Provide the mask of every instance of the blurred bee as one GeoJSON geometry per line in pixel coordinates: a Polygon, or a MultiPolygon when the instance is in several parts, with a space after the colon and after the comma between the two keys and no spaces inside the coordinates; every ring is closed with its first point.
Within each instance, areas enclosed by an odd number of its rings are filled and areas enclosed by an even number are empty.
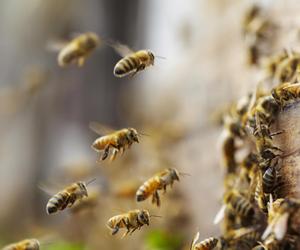
{"type": "Polygon", "coordinates": [[[148,211],[147,210],[143,210],[135,209],[137,210],[132,210],[128,212],[123,214],[117,215],[109,219],[107,223],[107,227],[112,230],[112,235],[114,235],[118,232],[120,228],[126,228],[127,230],[121,238],[125,237],[128,233],[132,234],[136,229],[140,229],[143,225],[147,225],[149,226],[150,219],[150,215],[148,211]]]}
{"type": "Polygon", "coordinates": [[[284,61],[289,56],[286,50],[284,50],[279,53],[274,55],[267,58],[264,63],[264,67],[268,76],[272,78],[274,77],[276,72],[278,69],[278,67],[282,61],[284,61]]]}
{"type": "Polygon", "coordinates": [[[99,46],[100,42],[98,35],[92,32],[88,32],[80,34],[73,39],[67,43],[61,44],[58,43],[50,44],[50,49],[55,50],[59,50],[58,58],[57,59],[59,66],[64,67],[66,66],[74,63],[78,65],[79,67],[82,66],[90,54],[99,46]]]}
{"type": "Polygon", "coordinates": [[[114,191],[114,195],[119,198],[124,198],[131,199],[135,198],[136,191],[139,186],[139,184],[137,181],[133,180],[127,182],[119,184],[114,191]]]}
{"type": "Polygon", "coordinates": [[[4,250],[39,250],[40,248],[40,242],[36,239],[26,239],[19,242],[8,245],[1,249],[4,250]]]}
{"type": "Polygon", "coordinates": [[[234,173],[236,170],[237,166],[237,162],[235,157],[236,153],[235,137],[231,135],[225,130],[223,134],[224,136],[222,144],[222,153],[223,163],[225,167],[226,171],[227,174],[234,173]]]}
{"type": "Polygon", "coordinates": [[[272,89],[271,93],[274,99],[281,108],[282,109],[293,102],[295,102],[296,99],[300,98],[300,83],[293,83],[288,82],[281,84],[273,89],[272,89]]]}
{"type": "Polygon", "coordinates": [[[242,231],[242,235],[237,237],[234,237],[234,244],[236,248],[234,249],[252,249],[257,243],[260,238],[261,234],[256,230],[249,228],[251,229],[246,228],[242,228],[234,231],[242,231]]]}
{"type": "Polygon", "coordinates": [[[175,181],[179,181],[179,174],[180,174],[176,169],[172,168],[168,168],[160,172],[146,181],[142,186],[140,186],[136,193],[136,198],[137,202],[143,201],[150,197],[152,194],[152,203],[157,204],[155,205],[160,206],[160,198],[158,192],[158,190],[162,190],[163,189],[165,193],[166,189],[169,184],[171,188],[174,182],[175,181]]]}
{"type": "Polygon", "coordinates": [[[274,233],[275,239],[279,240],[279,241],[283,239],[287,233],[289,224],[288,221],[291,215],[296,211],[300,209],[300,201],[295,199],[277,199],[274,203],[271,197],[268,210],[268,225],[263,234],[262,237],[263,240],[267,238],[271,233],[274,233]]]}
{"type": "Polygon", "coordinates": [[[138,137],[143,134],[142,133],[138,133],[136,129],[132,128],[126,128],[119,130],[114,131],[108,128],[106,128],[100,124],[96,122],[91,122],[90,124],[90,128],[95,132],[101,135],[106,130],[107,132],[110,131],[109,134],[102,136],[98,138],[93,142],[92,147],[96,152],[104,151],[101,160],[105,160],[108,156],[109,155],[109,151],[112,147],[112,154],[110,159],[111,161],[115,159],[119,151],[123,154],[126,148],[130,148],[131,145],[135,142],[139,143],[139,139],[138,137]]]}
{"type": "Polygon", "coordinates": [[[154,56],[153,52],[149,50],[144,50],[134,51],[125,45],[121,44],[117,42],[110,42],[109,44],[113,49],[114,47],[115,51],[123,57],[122,59],[118,61],[114,68],[113,74],[117,77],[123,77],[128,75],[132,76],[136,74],[138,72],[143,70],[147,67],[148,67],[155,64],[154,63],[155,57],[159,58],[160,57],[158,56],[154,56]]]}
{"type": "Polygon", "coordinates": [[[92,182],[96,180],[94,179],[86,183],[82,182],[77,182],[72,184],[68,186],[64,189],[56,194],[51,198],[49,200],[46,207],[47,214],[50,214],[58,212],[59,210],[61,211],[68,207],[72,207],[74,203],[78,200],[80,200],[85,197],[88,197],[87,186],[92,182]]]}
{"type": "Polygon", "coordinates": [[[249,218],[249,219],[253,217],[255,213],[255,210],[253,206],[242,194],[235,190],[231,190],[227,192],[224,197],[224,204],[232,210],[234,211],[240,216],[244,218],[249,218]]]}
{"type": "Polygon", "coordinates": [[[213,250],[217,245],[219,240],[217,238],[211,237],[204,240],[198,243],[197,242],[199,239],[199,233],[198,231],[194,238],[191,244],[190,249],[191,250],[213,250]]]}
{"type": "Polygon", "coordinates": [[[294,83],[296,82],[299,75],[299,71],[300,55],[299,53],[292,52],[288,54],[288,57],[282,60],[276,69],[274,77],[275,81],[280,84],[280,83],[289,82],[294,83]]]}

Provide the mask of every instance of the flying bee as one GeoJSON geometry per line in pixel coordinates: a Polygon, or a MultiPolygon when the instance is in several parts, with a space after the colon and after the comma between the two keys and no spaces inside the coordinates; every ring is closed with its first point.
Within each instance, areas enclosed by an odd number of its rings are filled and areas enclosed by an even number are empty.
{"type": "Polygon", "coordinates": [[[253,205],[245,198],[242,194],[235,190],[231,190],[227,192],[224,197],[224,204],[235,212],[242,217],[247,218],[251,218],[254,216],[255,212],[253,205]]]}
{"type": "Polygon", "coordinates": [[[281,84],[273,89],[272,89],[271,93],[273,97],[278,104],[281,108],[282,109],[293,102],[300,97],[300,83],[293,83],[287,82],[282,84],[281,84]]]}
{"type": "Polygon", "coordinates": [[[198,231],[194,238],[191,244],[190,249],[191,250],[213,250],[217,245],[219,240],[217,238],[211,237],[204,240],[198,243],[197,242],[199,239],[199,233],[198,231]]]}
{"type": "Polygon", "coordinates": [[[2,250],[39,250],[40,248],[40,242],[36,239],[25,239],[25,240],[5,246],[2,250]]]}
{"type": "Polygon", "coordinates": [[[122,59],[118,61],[114,68],[113,72],[115,76],[120,78],[128,75],[133,76],[140,71],[144,70],[146,67],[153,66],[156,57],[159,58],[164,58],[159,56],[154,56],[153,52],[149,50],[144,50],[134,51],[125,45],[121,44],[117,42],[110,42],[109,45],[119,54],[123,57],[122,59]]]}
{"type": "Polygon", "coordinates": [[[267,238],[271,233],[274,233],[275,239],[279,240],[279,241],[283,239],[285,236],[288,230],[289,223],[288,222],[293,213],[300,209],[300,201],[296,199],[277,199],[274,203],[271,197],[268,212],[268,225],[263,234],[262,237],[263,240],[267,238]]]}
{"type": "Polygon", "coordinates": [[[47,204],[46,208],[47,214],[50,214],[58,212],[59,210],[61,211],[68,207],[72,207],[75,202],[85,197],[88,197],[87,186],[92,182],[96,180],[94,179],[86,183],[81,181],[79,182],[73,183],[67,187],[50,198],[47,204]]]}
{"type": "Polygon", "coordinates": [[[83,66],[84,63],[88,57],[100,44],[100,39],[97,34],[96,34],[92,32],[87,32],[78,35],[70,41],[66,43],[58,43],[50,44],[50,49],[55,50],[59,50],[58,56],[57,59],[59,66],[64,67],[71,64],[76,63],[79,67],[83,66]]]}
{"type": "Polygon", "coordinates": [[[163,189],[166,193],[166,189],[169,184],[171,188],[174,182],[175,181],[179,181],[179,175],[183,173],[179,173],[176,169],[172,168],[168,168],[160,172],[149,179],[141,186],[139,188],[136,193],[136,198],[137,202],[143,201],[150,197],[152,194],[152,203],[157,204],[155,205],[160,206],[160,198],[158,192],[158,191],[163,189]]]}
{"type": "Polygon", "coordinates": [[[119,151],[123,154],[126,148],[130,148],[131,145],[135,142],[139,143],[139,136],[143,134],[142,133],[138,133],[136,129],[132,128],[126,128],[114,131],[108,128],[106,128],[100,124],[96,122],[91,122],[90,127],[92,130],[100,135],[106,130],[108,134],[100,137],[95,140],[92,145],[93,149],[98,152],[103,151],[103,156],[102,154],[101,160],[105,160],[108,157],[110,149],[112,149],[112,153],[110,159],[112,161],[115,159],[119,151]]]}
{"type": "Polygon", "coordinates": [[[147,225],[149,226],[151,216],[147,210],[143,210],[137,209],[136,210],[132,210],[126,213],[114,216],[108,220],[107,225],[108,228],[112,230],[111,232],[113,236],[114,235],[118,232],[120,228],[126,228],[127,230],[122,237],[122,238],[126,236],[128,233],[132,234],[136,229],[140,229],[142,226],[147,225]]]}

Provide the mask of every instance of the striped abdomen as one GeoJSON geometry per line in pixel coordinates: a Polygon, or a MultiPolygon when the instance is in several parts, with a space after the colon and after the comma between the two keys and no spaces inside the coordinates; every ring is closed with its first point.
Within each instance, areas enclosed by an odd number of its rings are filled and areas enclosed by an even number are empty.
{"type": "Polygon", "coordinates": [[[95,140],[93,144],[92,143],[92,147],[96,150],[102,150],[109,144],[116,144],[115,141],[114,137],[116,136],[110,135],[105,135],[107,136],[103,136],[95,140]]]}
{"type": "Polygon", "coordinates": [[[146,199],[151,196],[154,192],[161,188],[161,182],[159,177],[157,176],[155,176],[147,181],[137,190],[136,195],[136,199],[138,202],[146,199]]]}
{"type": "Polygon", "coordinates": [[[39,250],[40,248],[40,244],[38,240],[34,239],[27,239],[22,241],[21,241],[17,243],[11,244],[3,248],[2,250],[39,250]]]}
{"type": "Polygon", "coordinates": [[[263,189],[264,193],[271,193],[275,184],[276,184],[277,176],[276,169],[273,167],[269,167],[265,172],[263,175],[263,189]]]}
{"type": "Polygon", "coordinates": [[[74,62],[83,56],[83,52],[78,48],[77,44],[72,43],[70,44],[61,50],[58,56],[58,62],[59,66],[65,66],[74,62]]]}
{"type": "Polygon", "coordinates": [[[213,237],[209,237],[211,238],[206,239],[195,245],[193,250],[210,250],[214,249],[217,245],[218,241],[218,239],[213,237]]]}
{"type": "Polygon", "coordinates": [[[240,216],[247,217],[252,217],[254,214],[254,209],[252,205],[247,199],[242,196],[238,194],[233,194],[229,196],[228,199],[229,204],[231,204],[233,210],[237,212],[240,216]]]}
{"type": "Polygon", "coordinates": [[[114,71],[114,75],[118,77],[122,77],[127,75],[138,69],[141,63],[138,57],[134,54],[125,57],[118,62],[115,66],[114,71]]]}
{"type": "Polygon", "coordinates": [[[58,210],[62,210],[69,204],[67,204],[70,196],[68,192],[66,191],[62,191],[53,196],[48,202],[46,208],[47,213],[50,214],[57,212],[58,210]]]}

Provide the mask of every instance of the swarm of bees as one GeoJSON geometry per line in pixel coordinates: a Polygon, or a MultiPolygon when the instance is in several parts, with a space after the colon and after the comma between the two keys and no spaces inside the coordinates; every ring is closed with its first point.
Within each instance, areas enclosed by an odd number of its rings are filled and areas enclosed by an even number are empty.
{"type": "MultiPolygon", "coordinates": [[[[282,197],[280,190],[284,188],[284,183],[281,177],[283,169],[282,161],[286,153],[274,143],[274,137],[282,135],[285,131],[274,131],[274,125],[279,114],[300,99],[300,84],[299,79],[300,53],[284,51],[268,59],[265,68],[267,76],[266,81],[273,84],[273,88],[262,90],[258,88],[255,92],[247,95],[232,105],[224,116],[223,121],[224,130],[222,134],[222,158],[225,171],[223,205],[215,219],[216,224],[222,221],[222,235],[218,237],[210,237],[199,242],[200,233],[196,234],[190,246],[190,250],[237,249],[271,250],[278,249],[299,249],[299,228],[293,225],[292,220],[300,214],[300,199],[293,197],[282,197]]],[[[72,64],[83,66],[86,60],[90,55],[102,42],[114,48],[123,58],[116,63],[113,73],[116,77],[132,76],[150,66],[154,64],[155,57],[153,52],[146,50],[133,51],[126,46],[115,42],[106,41],[90,31],[79,35],[61,47],[57,59],[59,66],[63,67],[72,64]]],[[[259,65],[261,56],[266,56],[269,52],[265,46],[270,42],[275,26],[264,14],[260,6],[254,5],[246,15],[243,26],[248,48],[249,60],[251,64],[259,65]]],[[[90,128],[101,136],[92,143],[92,147],[100,156],[100,161],[104,161],[110,156],[110,161],[116,160],[118,153],[122,154],[135,143],[140,143],[140,137],[144,134],[131,127],[116,130],[108,128],[96,122],[90,122],[90,128]]],[[[99,192],[89,193],[87,187],[94,179],[88,182],[79,181],[69,185],[51,197],[46,206],[46,213],[50,215],[69,208],[73,214],[88,207],[96,207],[99,197],[99,192]]],[[[179,176],[186,175],[173,168],[167,168],[156,174],[147,180],[140,186],[133,185],[124,192],[116,192],[116,197],[127,197],[136,201],[141,202],[151,197],[152,205],[161,206],[160,191],[166,193],[168,185],[171,189],[174,182],[180,180],[179,176]]],[[[139,230],[145,225],[150,226],[150,217],[161,217],[150,214],[147,209],[135,209],[111,217],[106,224],[113,236],[121,229],[126,229],[122,238],[139,230]]],[[[3,250],[25,249],[34,250],[40,249],[40,242],[35,239],[28,239],[6,246],[3,250]]]]}

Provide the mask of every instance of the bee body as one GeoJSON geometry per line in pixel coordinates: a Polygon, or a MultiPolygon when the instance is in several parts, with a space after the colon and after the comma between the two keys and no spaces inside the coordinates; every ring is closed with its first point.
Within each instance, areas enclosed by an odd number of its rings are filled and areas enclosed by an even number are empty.
{"type": "Polygon", "coordinates": [[[225,196],[224,201],[225,199],[225,204],[231,208],[233,210],[239,215],[246,218],[250,218],[254,215],[255,211],[253,206],[246,198],[236,191],[233,190],[233,191],[228,192],[225,196]]]}
{"type": "Polygon", "coordinates": [[[40,244],[38,240],[34,239],[26,239],[19,242],[15,243],[14,243],[4,247],[2,250],[39,250],[40,248],[40,244]]]}
{"type": "Polygon", "coordinates": [[[152,52],[148,50],[140,50],[122,58],[115,66],[114,69],[114,75],[117,77],[122,77],[126,76],[130,74],[134,74],[144,69],[149,66],[154,65],[154,56],[152,52]]]}
{"type": "Polygon", "coordinates": [[[193,250],[210,250],[214,249],[217,245],[218,243],[218,239],[213,237],[209,237],[211,238],[208,238],[202,241],[194,246],[193,250]]]}
{"type": "Polygon", "coordinates": [[[47,204],[46,209],[47,213],[50,214],[58,212],[59,210],[63,210],[68,207],[71,207],[77,200],[82,199],[85,195],[86,197],[88,196],[86,187],[85,183],[81,182],[77,182],[72,184],[56,194],[51,198],[49,200],[47,204]]]}
{"type": "Polygon", "coordinates": [[[95,33],[89,32],[80,35],[72,40],[59,52],[58,57],[58,62],[59,66],[63,67],[73,63],[77,63],[79,65],[77,66],[82,66],[87,57],[89,56],[92,51],[96,49],[99,44],[99,38],[95,33]]]}
{"type": "Polygon", "coordinates": [[[264,172],[263,177],[263,183],[262,181],[263,187],[263,192],[269,194],[267,193],[271,193],[277,181],[277,172],[275,168],[276,167],[271,166],[264,172]]]}
{"type": "Polygon", "coordinates": [[[139,143],[138,137],[138,133],[135,129],[131,128],[126,128],[114,132],[110,134],[100,137],[93,142],[92,147],[95,151],[99,152],[103,150],[104,152],[102,156],[101,160],[105,160],[108,156],[110,148],[113,148],[113,152],[110,160],[114,160],[120,149],[123,153],[127,146],[128,148],[135,142],[139,143]]]}
{"type": "Polygon", "coordinates": [[[281,84],[277,87],[272,90],[271,93],[273,97],[278,104],[282,109],[293,102],[295,102],[299,97],[300,99],[300,89],[299,84],[291,84],[290,82],[286,82],[286,83],[281,84]]]}
{"type": "Polygon", "coordinates": [[[160,206],[160,200],[159,196],[158,191],[163,189],[166,193],[166,190],[167,186],[172,186],[175,180],[179,181],[179,174],[177,170],[173,168],[169,168],[157,174],[148,180],[141,186],[139,188],[136,193],[136,200],[139,202],[147,199],[148,198],[152,195],[152,203],[157,204],[155,205],[160,206]]]}
{"type": "Polygon", "coordinates": [[[149,213],[147,210],[143,210],[135,209],[137,210],[132,210],[126,213],[119,215],[117,215],[109,219],[107,223],[107,227],[112,230],[112,235],[114,235],[118,232],[120,228],[125,228],[128,230],[124,233],[123,237],[127,235],[129,233],[133,233],[136,229],[140,229],[144,224],[149,225],[150,217],[149,213]]]}

